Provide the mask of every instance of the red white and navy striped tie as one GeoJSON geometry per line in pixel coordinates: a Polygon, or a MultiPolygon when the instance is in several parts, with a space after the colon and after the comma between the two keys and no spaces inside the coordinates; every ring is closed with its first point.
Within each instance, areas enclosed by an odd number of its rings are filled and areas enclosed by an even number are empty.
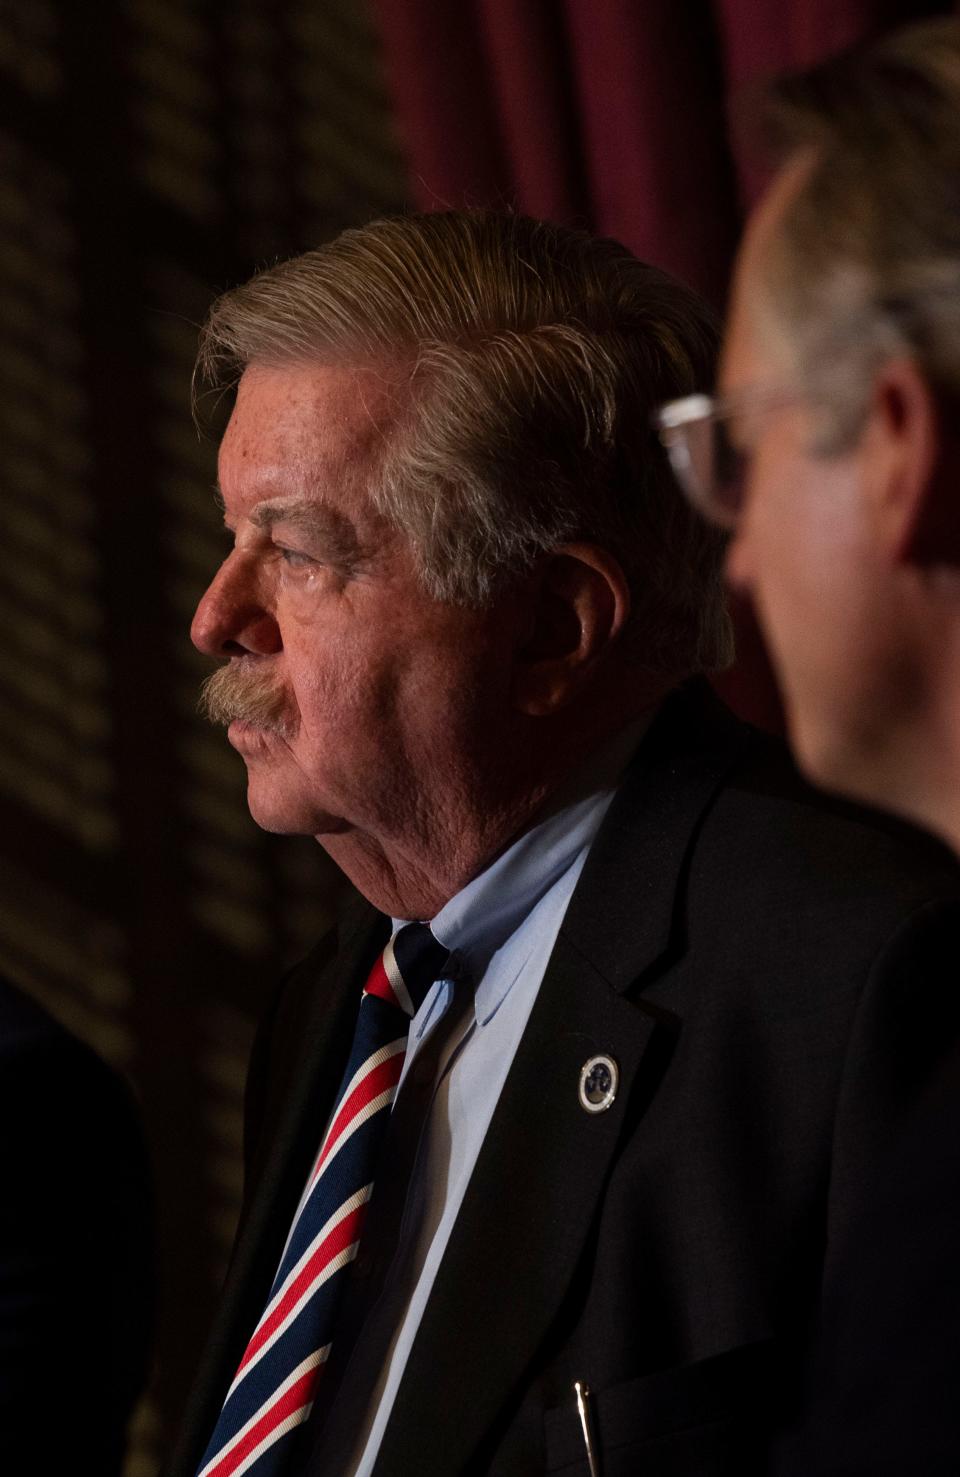
{"type": "Polygon", "coordinates": [[[314,1391],[331,1348],[344,1271],[356,1254],[378,1150],[397,1089],[411,1019],[447,962],[448,953],[424,924],[413,923],[399,930],[375,965],[364,988],[353,1045],[336,1106],[262,1316],[249,1341],[198,1472],[198,1477],[274,1477],[282,1472],[293,1442],[288,1438],[310,1415],[314,1391]]]}

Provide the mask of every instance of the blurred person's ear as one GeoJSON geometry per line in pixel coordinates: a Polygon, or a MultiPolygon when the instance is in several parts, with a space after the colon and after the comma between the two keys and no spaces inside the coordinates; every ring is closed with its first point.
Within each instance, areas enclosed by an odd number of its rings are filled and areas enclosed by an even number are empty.
{"type": "Polygon", "coordinates": [[[884,545],[893,563],[921,567],[960,565],[960,409],[935,391],[912,358],[891,359],[880,370],[874,383],[865,447],[869,484],[876,502],[875,512],[884,545]]]}

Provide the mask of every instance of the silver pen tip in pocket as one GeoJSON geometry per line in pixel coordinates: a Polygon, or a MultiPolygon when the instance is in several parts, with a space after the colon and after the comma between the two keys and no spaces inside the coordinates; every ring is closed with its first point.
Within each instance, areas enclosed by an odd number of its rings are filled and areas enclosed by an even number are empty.
{"type": "Polygon", "coordinates": [[[590,1403],[591,1394],[589,1386],[585,1382],[578,1380],[573,1384],[589,1469],[590,1477],[600,1477],[599,1456],[591,1414],[590,1403]]]}

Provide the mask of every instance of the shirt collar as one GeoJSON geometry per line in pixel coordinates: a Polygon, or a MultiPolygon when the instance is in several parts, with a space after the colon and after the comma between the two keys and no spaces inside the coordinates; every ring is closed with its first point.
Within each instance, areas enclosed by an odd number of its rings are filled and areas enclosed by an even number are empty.
{"type": "Polygon", "coordinates": [[[477,1016],[481,1023],[489,1019],[517,976],[512,972],[501,979],[496,1001],[483,998],[483,979],[491,959],[594,838],[622,774],[649,722],[648,718],[625,727],[578,769],[556,798],[548,814],[516,840],[442,908],[429,925],[436,938],[451,951],[450,977],[465,974],[478,983],[477,1016]]]}

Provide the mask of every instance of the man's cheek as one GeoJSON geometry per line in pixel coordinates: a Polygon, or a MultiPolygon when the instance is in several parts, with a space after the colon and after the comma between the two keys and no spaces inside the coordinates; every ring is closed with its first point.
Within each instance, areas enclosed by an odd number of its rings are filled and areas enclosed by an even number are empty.
{"type": "Polygon", "coordinates": [[[371,680],[357,654],[350,650],[346,642],[334,638],[325,645],[322,657],[306,651],[297,663],[299,676],[296,685],[302,718],[312,731],[348,735],[355,743],[361,736],[359,730],[365,717],[364,709],[371,706],[370,690],[371,680]]]}

